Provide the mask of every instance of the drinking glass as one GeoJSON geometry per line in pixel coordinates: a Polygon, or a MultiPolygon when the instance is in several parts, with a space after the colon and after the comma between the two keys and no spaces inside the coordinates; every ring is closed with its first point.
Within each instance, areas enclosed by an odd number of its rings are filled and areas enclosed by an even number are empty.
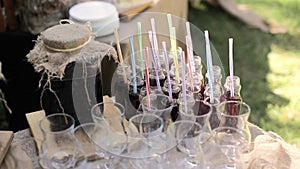
{"type": "Polygon", "coordinates": [[[243,162],[240,157],[241,153],[241,152],[245,151],[248,147],[249,140],[248,135],[245,130],[240,129],[231,127],[218,127],[214,129],[212,133],[212,137],[220,150],[220,152],[224,154],[224,159],[220,159],[219,161],[215,161],[215,164],[216,168],[233,169],[244,169],[245,167],[244,163],[243,162]]]}
{"type": "Polygon", "coordinates": [[[164,126],[163,130],[164,132],[166,128],[171,121],[171,112],[173,107],[173,103],[172,100],[169,100],[168,96],[163,94],[150,94],[150,95],[143,98],[141,103],[142,107],[144,113],[151,113],[161,117],[164,121],[164,126]]]}
{"type": "Polygon", "coordinates": [[[102,141],[102,139],[99,140],[98,138],[93,138],[97,145],[107,152],[111,154],[119,155],[124,151],[127,146],[128,141],[127,132],[125,128],[125,124],[123,124],[127,121],[124,118],[125,111],[124,106],[117,102],[107,101],[108,102],[103,102],[95,104],[92,108],[91,111],[92,116],[93,120],[95,123],[99,123],[105,126],[107,126],[108,132],[107,137],[107,141],[102,141]]]}
{"type": "Polygon", "coordinates": [[[197,122],[202,128],[204,130],[207,132],[211,132],[211,128],[209,120],[212,112],[212,108],[210,104],[201,100],[197,100],[193,106],[194,107],[187,108],[185,111],[185,106],[183,105],[179,105],[179,109],[180,119],[183,120],[188,120],[197,122]]]}
{"type": "Polygon", "coordinates": [[[124,106],[117,102],[109,101],[105,101],[95,104],[91,109],[91,114],[94,122],[96,123],[100,123],[107,126],[109,128],[116,131],[123,131],[125,130],[123,122],[125,114],[125,111],[124,106]]]}
{"type": "Polygon", "coordinates": [[[101,142],[106,141],[107,135],[108,134],[107,127],[98,123],[83,123],[75,128],[74,131],[74,135],[76,140],[82,148],[85,153],[87,156],[87,160],[89,161],[88,168],[104,168],[108,167],[107,159],[108,157],[104,151],[100,147],[96,145],[94,139],[101,142]]]}
{"type": "Polygon", "coordinates": [[[146,113],[147,114],[142,114],[136,115],[132,117],[129,119],[128,128],[128,133],[131,138],[137,138],[141,140],[144,145],[144,146],[140,148],[144,150],[131,150],[134,151],[142,151],[142,153],[139,157],[148,157],[152,155],[151,153],[157,153],[158,151],[162,151],[163,145],[163,139],[162,132],[164,124],[163,119],[160,117],[154,114],[150,114],[146,113]]]}
{"type": "Polygon", "coordinates": [[[182,91],[180,92],[177,100],[177,104],[182,105],[186,104],[188,108],[194,107],[195,101],[196,101],[194,95],[195,94],[191,91],[187,90],[186,93],[186,97],[185,99],[183,94],[182,91]]]}
{"type": "Polygon", "coordinates": [[[181,152],[187,155],[185,157],[181,162],[177,161],[179,165],[183,165],[182,168],[195,168],[200,167],[201,164],[203,160],[202,161],[203,156],[202,149],[202,144],[207,141],[210,137],[211,133],[205,131],[200,124],[194,121],[188,120],[179,120],[169,125],[167,132],[169,137],[173,137],[177,143],[177,149],[181,152]]]}
{"type": "Polygon", "coordinates": [[[249,142],[251,139],[251,135],[248,124],[248,119],[251,111],[250,107],[247,103],[240,101],[222,101],[217,107],[217,111],[220,121],[219,126],[221,127],[225,127],[225,126],[237,128],[244,130],[247,132],[249,138],[249,142]]]}
{"type": "Polygon", "coordinates": [[[63,169],[74,168],[78,168],[82,166],[86,163],[86,157],[84,153],[75,140],[73,133],[75,122],[74,118],[68,114],[62,113],[52,114],[47,116],[40,121],[40,127],[43,133],[44,138],[41,144],[43,150],[45,150],[43,158],[43,164],[49,168],[55,168],[55,169],[59,168],[63,169]]]}
{"type": "Polygon", "coordinates": [[[214,129],[218,127],[219,125],[219,119],[217,111],[217,106],[219,105],[220,101],[218,98],[212,98],[214,99],[212,103],[210,102],[210,98],[208,97],[204,99],[204,103],[205,102],[211,105],[212,111],[210,118],[209,122],[210,121],[211,128],[214,129]]]}

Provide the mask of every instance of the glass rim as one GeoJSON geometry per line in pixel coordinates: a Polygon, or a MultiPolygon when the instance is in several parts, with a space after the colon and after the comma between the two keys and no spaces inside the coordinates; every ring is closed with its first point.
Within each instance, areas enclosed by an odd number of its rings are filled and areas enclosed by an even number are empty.
{"type": "MultiPolygon", "coordinates": [[[[150,95],[149,93],[149,98],[156,96],[161,96],[165,98],[167,98],[169,104],[168,107],[167,107],[163,109],[156,109],[156,111],[162,111],[170,109],[172,109],[174,106],[173,100],[170,101],[169,98],[170,97],[162,93],[151,93],[150,95]]],[[[154,110],[150,108],[152,107],[148,107],[147,104],[148,104],[146,99],[148,99],[148,96],[147,95],[143,97],[140,103],[142,105],[143,109],[146,108],[148,110],[154,110]]]]}
{"type": "Polygon", "coordinates": [[[233,131],[232,130],[239,133],[243,135],[243,137],[245,137],[247,141],[249,140],[249,136],[246,130],[239,128],[232,127],[228,126],[219,126],[212,130],[212,135],[214,136],[218,130],[222,131],[224,130],[228,131],[227,130],[233,131]]]}
{"type": "Polygon", "coordinates": [[[88,123],[84,123],[80,124],[74,128],[73,133],[74,133],[80,128],[82,128],[86,126],[94,126],[92,125],[96,126],[100,126],[104,128],[105,129],[105,133],[109,132],[107,130],[107,129],[103,124],[94,122],[86,122],[88,123]]]}
{"type": "Polygon", "coordinates": [[[54,114],[50,114],[46,116],[42,119],[41,119],[39,123],[39,127],[41,128],[42,132],[46,132],[48,134],[55,134],[64,133],[70,131],[72,131],[74,129],[75,125],[75,119],[70,115],[66,113],[52,113],[54,114]],[[45,130],[43,123],[44,122],[47,120],[49,123],[49,118],[53,117],[56,116],[63,116],[69,118],[71,121],[71,125],[67,128],[65,130],[57,131],[45,130]]]}
{"type": "Polygon", "coordinates": [[[230,100],[228,101],[224,101],[218,104],[216,109],[218,113],[220,113],[225,116],[230,117],[245,116],[249,115],[247,116],[249,116],[251,112],[251,108],[247,103],[243,101],[234,100],[230,100]],[[243,105],[241,106],[246,108],[244,109],[248,111],[242,111],[237,115],[231,115],[227,114],[222,111],[220,111],[221,107],[223,107],[228,103],[236,103],[241,105],[243,105]]]}
{"type": "MultiPolygon", "coordinates": [[[[212,104],[211,106],[209,103],[202,100],[199,101],[208,106],[209,106],[210,109],[209,110],[207,113],[201,115],[193,114],[195,113],[193,110],[194,113],[192,114],[189,114],[182,111],[183,110],[179,108],[178,111],[184,115],[190,117],[190,116],[197,117],[204,117],[212,114],[213,110],[212,104]]],[[[178,106],[180,107],[183,105],[178,106]]],[[[187,109],[192,109],[190,108],[189,108],[187,109]]]]}
{"type": "MultiPolygon", "coordinates": [[[[150,133],[155,132],[159,132],[159,134],[154,136],[147,137],[148,139],[157,138],[161,136],[163,134],[164,134],[162,130],[163,130],[165,124],[163,119],[159,116],[152,113],[144,113],[142,114],[138,114],[131,117],[128,121],[128,125],[133,125],[134,126],[135,126],[133,121],[131,120],[135,117],[142,116],[150,116],[148,117],[152,116],[155,117],[160,121],[161,125],[156,129],[150,132],[150,133]],[[161,130],[161,132],[158,131],[161,130]]],[[[127,135],[131,138],[132,138],[136,139],[136,137],[131,136],[133,135],[127,135]]],[[[149,134],[149,132],[145,132],[147,133],[141,133],[142,135],[147,134],[149,134]]],[[[128,130],[129,129],[131,128],[128,126],[128,130]]],[[[144,121],[142,124],[145,123],[144,121]]],[[[141,120],[140,122],[142,122],[141,120]]]]}
{"type": "Polygon", "coordinates": [[[100,102],[93,105],[90,111],[92,115],[95,115],[94,110],[98,107],[102,105],[109,104],[115,104],[113,105],[121,111],[121,114],[119,115],[124,116],[125,114],[125,108],[121,103],[114,101],[102,101],[104,102],[100,102]],[[118,106],[115,106],[116,105],[118,106]]]}
{"type": "MultiPolygon", "coordinates": [[[[178,120],[180,121],[176,121],[170,124],[169,125],[167,129],[167,131],[169,134],[171,129],[173,129],[174,130],[176,125],[179,125],[183,123],[188,124],[193,124],[193,127],[195,124],[198,128],[199,127],[200,130],[198,131],[200,135],[202,130],[203,131],[205,131],[203,132],[209,133],[209,137],[202,141],[203,143],[209,140],[212,136],[211,132],[206,132],[207,131],[203,130],[203,126],[202,126],[198,123],[196,121],[190,120],[178,120]]],[[[185,137],[181,138],[182,139],[185,137]]]]}
{"type": "Polygon", "coordinates": [[[159,116],[155,114],[151,113],[143,113],[141,114],[137,114],[131,117],[131,119],[130,117],[128,121],[129,123],[132,122],[133,119],[140,116],[153,116],[160,120],[163,126],[164,124],[164,120],[159,116]]]}

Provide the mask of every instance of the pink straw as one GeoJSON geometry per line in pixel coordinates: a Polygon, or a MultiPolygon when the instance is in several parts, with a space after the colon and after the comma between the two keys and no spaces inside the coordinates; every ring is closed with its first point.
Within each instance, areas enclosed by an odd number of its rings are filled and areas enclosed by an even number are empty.
{"type": "Polygon", "coordinates": [[[150,106],[150,95],[149,97],[150,93],[150,89],[149,74],[149,50],[147,46],[145,49],[145,54],[146,58],[145,62],[147,63],[145,63],[146,67],[146,71],[145,69],[146,73],[145,75],[146,77],[146,84],[147,100],[147,104],[149,108],[150,106]]]}
{"type": "Polygon", "coordinates": [[[151,51],[152,55],[152,59],[153,63],[156,76],[156,82],[158,90],[161,91],[161,88],[159,79],[157,67],[158,67],[157,65],[155,52],[153,46],[153,38],[152,31],[148,31],[150,44],[151,51]]]}
{"type": "Polygon", "coordinates": [[[229,38],[229,59],[230,75],[230,91],[231,97],[234,97],[234,81],[233,83],[234,78],[233,61],[233,38],[229,38]]]}
{"type": "Polygon", "coordinates": [[[186,96],[187,98],[186,94],[186,90],[185,77],[185,54],[183,50],[181,53],[181,58],[182,66],[181,70],[182,76],[182,91],[184,102],[184,109],[186,113],[187,111],[187,101],[186,96]]]}
{"type": "Polygon", "coordinates": [[[162,45],[164,52],[164,57],[166,68],[167,75],[168,87],[169,100],[172,101],[172,95],[171,82],[170,78],[169,65],[168,57],[167,52],[166,42],[164,41],[163,40],[162,45]]]}

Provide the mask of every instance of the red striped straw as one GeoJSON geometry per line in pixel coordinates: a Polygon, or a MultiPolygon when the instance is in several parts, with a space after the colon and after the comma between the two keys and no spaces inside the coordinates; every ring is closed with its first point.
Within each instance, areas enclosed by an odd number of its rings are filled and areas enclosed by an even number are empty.
{"type": "Polygon", "coordinates": [[[149,97],[150,93],[150,89],[149,74],[149,50],[147,46],[145,49],[145,53],[146,61],[145,59],[146,71],[145,69],[146,73],[145,75],[146,77],[146,84],[147,100],[147,104],[149,108],[150,106],[150,95],[149,97]]]}

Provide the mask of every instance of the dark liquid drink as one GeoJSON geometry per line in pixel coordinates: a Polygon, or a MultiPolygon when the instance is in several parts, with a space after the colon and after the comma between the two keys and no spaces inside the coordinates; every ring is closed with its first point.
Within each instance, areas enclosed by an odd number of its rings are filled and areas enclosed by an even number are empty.
{"type": "Polygon", "coordinates": [[[133,90],[130,90],[129,92],[129,96],[130,102],[135,109],[138,109],[140,104],[139,95],[138,93],[134,93],[133,90]]]}
{"type": "Polygon", "coordinates": [[[141,89],[145,84],[143,80],[139,78],[136,79],[137,87],[137,91],[138,92],[134,93],[134,88],[132,82],[129,82],[128,91],[127,89],[127,94],[126,98],[130,99],[129,100],[125,100],[125,115],[128,120],[131,116],[135,115],[138,110],[140,106],[140,91],[141,89]]]}
{"type": "MultiPolygon", "coordinates": [[[[180,88],[175,81],[171,81],[172,95],[172,100],[177,100],[179,96],[179,94],[181,90],[180,88]]],[[[178,105],[177,103],[173,103],[173,107],[171,113],[171,118],[174,123],[178,117],[178,112],[179,110],[178,105]]],[[[163,93],[168,96],[169,95],[168,84],[169,83],[165,83],[164,87],[162,89],[163,93]]]]}
{"type": "Polygon", "coordinates": [[[240,104],[234,103],[226,103],[225,108],[225,113],[232,116],[236,116],[239,115],[240,109],[240,104]]]}
{"type": "Polygon", "coordinates": [[[237,76],[233,76],[233,88],[234,92],[232,97],[231,93],[230,78],[229,75],[226,79],[224,86],[225,91],[221,98],[221,102],[224,101],[242,101],[242,98],[240,93],[241,89],[240,78],[237,76]]]}
{"type": "MultiPolygon", "coordinates": [[[[157,86],[156,75],[156,73],[154,69],[151,69],[149,72],[149,76],[150,86],[157,86]]],[[[163,86],[165,81],[166,77],[163,72],[162,70],[157,70],[158,72],[159,82],[160,86],[163,86]]]]}
{"type": "Polygon", "coordinates": [[[215,98],[214,103],[210,103],[210,98],[206,98],[205,101],[206,102],[211,105],[212,111],[212,113],[209,120],[211,125],[212,130],[213,129],[218,127],[220,123],[220,122],[217,112],[217,107],[219,104],[220,103],[218,99],[216,99],[215,98]]]}

